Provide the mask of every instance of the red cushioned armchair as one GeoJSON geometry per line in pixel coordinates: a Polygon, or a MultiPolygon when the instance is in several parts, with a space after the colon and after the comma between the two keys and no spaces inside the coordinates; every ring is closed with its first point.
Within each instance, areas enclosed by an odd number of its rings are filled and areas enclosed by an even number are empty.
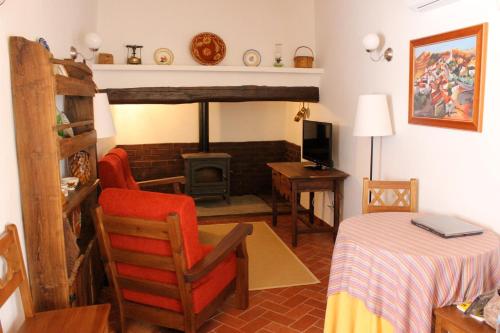
{"type": "Polygon", "coordinates": [[[96,209],[96,226],[100,247],[106,263],[106,271],[115,291],[119,306],[122,331],[126,332],[126,318],[135,318],[162,326],[190,332],[194,332],[215,313],[216,309],[229,294],[235,291],[238,308],[248,308],[248,261],[245,242],[246,236],[252,234],[252,225],[239,224],[214,247],[199,243],[195,206],[193,200],[190,196],[111,188],[103,190],[99,200],[100,207],[96,209]]]}
{"type": "Polygon", "coordinates": [[[175,193],[181,193],[180,184],[185,184],[185,177],[183,176],[163,178],[136,182],[131,171],[127,152],[121,148],[113,148],[98,162],[98,166],[101,189],[110,188],[120,188],[136,190],[143,189],[151,186],[168,185],[172,185],[175,193]]]}

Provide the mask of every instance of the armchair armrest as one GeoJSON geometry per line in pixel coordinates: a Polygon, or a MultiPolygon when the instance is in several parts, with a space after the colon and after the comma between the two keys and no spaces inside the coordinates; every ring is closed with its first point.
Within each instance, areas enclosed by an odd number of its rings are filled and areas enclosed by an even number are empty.
{"type": "Polygon", "coordinates": [[[185,184],[185,177],[183,176],[179,176],[175,177],[172,177],[156,179],[136,182],[141,188],[145,187],[163,185],[173,184],[175,192],[177,193],[181,193],[179,184],[185,184]]]}
{"type": "Polygon", "coordinates": [[[252,234],[253,230],[253,226],[250,224],[239,224],[233,228],[230,233],[225,236],[218,244],[214,250],[208,254],[192,268],[183,275],[186,282],[191,282],[196,281],[210,272],[221,262],[226,258],[228,254],[236,249],[243,244],[243,242],[247,236],[252,234]]]}

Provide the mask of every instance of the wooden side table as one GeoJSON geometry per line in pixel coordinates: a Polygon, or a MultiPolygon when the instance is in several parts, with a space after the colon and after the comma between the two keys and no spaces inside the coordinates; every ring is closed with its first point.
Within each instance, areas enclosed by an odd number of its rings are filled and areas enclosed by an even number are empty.
{"type": "Polygon", "coordinates": [[[341,201],[340,188],[343,181],[349,175],[336,169],[316,170],[305,168],[310,163],[292,162],[267,163],[272,170],[272,203],[273,225],[277,225],[277,194],[279,193],[284,197],[289,200],[291,204],[292,226],[292,246],[297,246],[297,242],[298,234],[305,233],[332,232],[335,241],[340,223],[340,209],[341,201]],[[322,227],[314,225],[314,192],[321,192],[323,191],[330,191],[334,192],[334,223],[333,228],[329,227],[322,227]],[[299,195],[301,192],[310,192],[309,201],[310,206],[309,211],[309,222],[303,221],[297,214],[299,195]],[[297,224],[298,219],[305,223],[306,228],[299,228],[297,224]]]}
{"type": "Polygon", "coordinates": [[[445,333],[447,332],[452,333],[495,333],[494,329],[485,323],[484,322],[480,322],[472,318],[465,315],[454,306],[449,306],[442,308],[434,309],[435,321],[435,326],[434,333],[445,333]]]}

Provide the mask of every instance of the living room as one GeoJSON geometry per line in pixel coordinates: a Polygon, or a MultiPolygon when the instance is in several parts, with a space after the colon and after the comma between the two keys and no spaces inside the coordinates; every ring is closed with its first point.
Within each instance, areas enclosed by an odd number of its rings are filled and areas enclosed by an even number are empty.
{"type": "MultiPolygon", "coordinates": [[[[4,93],[2,118],[1,145],[5,178],[1,193],[0,226],[15,224],[19,232],[25,263],[30,268],[23,228],[23,199],[16,140],[17,130],[11,93],[11,58],[8,40],[10,36],[20,36],[33,41],[42,36],[47,41],[55,58],[67,59],[72,45],[82,53],[77,60],[93,55],[85,41],[85,34],[95,32],[102,41],[97,52],[113,54],[114,65],[94,65],[97,59],[87,60],[98,88],[238,86],[319,87],[319,101],[278,98],[271,100],[263,98],[245,102],[209,102],[208,141],[213,152],[226,145],[232,152],[244,147],[246,156],[235,156],[231,162],[247,161],[254,178],[245,178],[246,171],[231,175],[236,180],[241,176],[235,194],[256,194],[269,205],[266,213],[206,218],[205,223],[272,221],[270,198],[272,184],[271,169],[265,163],[286,161],[269,159],[282,153],[285,148],[291,151],[290,161],[296,161],[302,145],[303,119],[293,121],[301,107],[309,108],[308,120],[333,124],[333,146],[331,152],[335,168],[348,174],[338,191],[317,192],[314,197],[314,217],[332,226],[335,218],[335,193],[340,192],[339,218],[344,221],[362,214],[363,178],[368,177],[373,164],[373,179],[388,180],[418,179],[418,212],[452,215],[468,221],[499,234],[500,230],[494,208],[498,198],[494,191],[500,185],[499,118],[495,96],[500,51],[498,45],[500,5],[496,0],[481,1],[461,0],[423,11],[416,11],[404,0],[362,1],[293,0],[255,1],[250,5],[237,1],[168,1],[149,0],[141,2],[102,0],[39,1],[31,0],[16,1],[6,0],[0,7],[0,22],[4,42],[0,46],[2,54],[1,88],[4,93]],[[481,95],[482,129],[467,130],[411,124],[408,118],[408,83],[410,76],[410,41],[478,25],[488,23],[483,58],[483,81],[481,95]],[[359,97],[367,94],[386,94],[393,133],[388,136],[374,136],[374,153],[370,153],[370,137],[353,136],[359,97]],[[216,66],[201,66],[190,53],[190,41],[200,32],[214,32],[224,41],[226,48],[225,58],[216,66]],[[301,45],[311,48],[314,58],[313,69],[294,69],[294,54],[301,45]],[[140,56],[143,63],[132,70],[125,65],[131,52],[125,45],[142,45],[140,56]],[[173,65],[155,65],[155,50],[167,47],[173,54],[173,65]],[[261,59],[259,67],[244,67],[243,54],[250,49],[257,50],[261,59]],[[380,44],[372,55],[366,52],[363,39],[369,33],[378,34],[380,44]],[[393,51],[393,58],[388,62],[381,55],[389,46],[393,51]],[[274,67],[277,52],[282,55],[283,67],[274,67]]],[[[180,154],[194,152],[200,140],[199,100],[181,104],[133,103],[126,105],[114,102],[110,92],[109,99],[116,135],[97,140],[98,160],[116,145],[128,151],[134,176],[140,181],[161,177],[181,176],[182,164],[163,172],[162,168],[169,165],[170,157],[161,158],[153,169],[151,160],[141,160],[152,145],[178,145],[180,154]]],[[[322,288],[308,290],[322,294],[321,305],[301,304],[303,312],[294,319],[306,317],[301,324],[261,313],[245,322],[245,311],[229,310],[213,327],[213,331],[237,331],[260,316],[261,332],[270,331],[323,331],[330,266],[334,246],[331,233],[299,234],[297,249],[292,246],[290,208],[286,207],[279,213],[274,231],[316,277],[322,288]]],[[[0,309],[0,318],[3,329],[9,333],[19,327],[24,317],[19,295],[10,298],[0,309]]],[[[250,310],[254,298],[280,305],[293,296],[268,289],[258,297],[250,292],[250,310]]],[[[131,329],[153,331],[159,327],[133,323],[131,329]]],[[[301,195],[300,204],[309,208],[308,195],[301,195]]],[[[275,312],[294,310],[295,306],[275,308],[275,312]]],[[[289,289],[303,295],[308,294],[300,289],[289,289]]],[[[116,313],[112,314],[114,324],[119,321],[116,313]]],[[[286,200],[282,199],[278,206],[285,206],[286,200]]]]}

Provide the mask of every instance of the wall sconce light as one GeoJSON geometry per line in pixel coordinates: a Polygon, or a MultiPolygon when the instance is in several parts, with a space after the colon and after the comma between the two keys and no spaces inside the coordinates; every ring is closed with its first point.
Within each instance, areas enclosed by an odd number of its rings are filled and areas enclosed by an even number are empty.
{"type": "Polygon", "coordinates": [[[298,122],[302,119],[306,119],[309,118],[310,114],[310,111],[309,104],[306,108],[305,106],[305,102],[302,102],[302,106],[299,110],[295,117],[294,116],[294,121],[298,122]]]}
{"type": "Polygon", "coordinates": [[[95,54],[99,49],[102,43],[102,40],[100,36],[96,33],[91,32],[91,33],[86,34],[84,39],[85,43],[85,45],[89,48],[92,53],[91,57],[86,57],[73,46],[70,47],[70,55],[71,59],[76,60],[79,54],[83,59],[85,61],[92,60],[95,56],[95,54]]]}
{"type": "Polygon", "coordinates": [[[393,56],[393,48],[388,48],[382,53],[376,50],[380,47],[380,39],[378,35],[373,33],[365,35],[362,41],[366,51],[368,52],[372,61],[377,62],[383,58],[388,62],[392,60],[393,56]],[[378,53],[378,55],[375,54],[378,53]]]}

